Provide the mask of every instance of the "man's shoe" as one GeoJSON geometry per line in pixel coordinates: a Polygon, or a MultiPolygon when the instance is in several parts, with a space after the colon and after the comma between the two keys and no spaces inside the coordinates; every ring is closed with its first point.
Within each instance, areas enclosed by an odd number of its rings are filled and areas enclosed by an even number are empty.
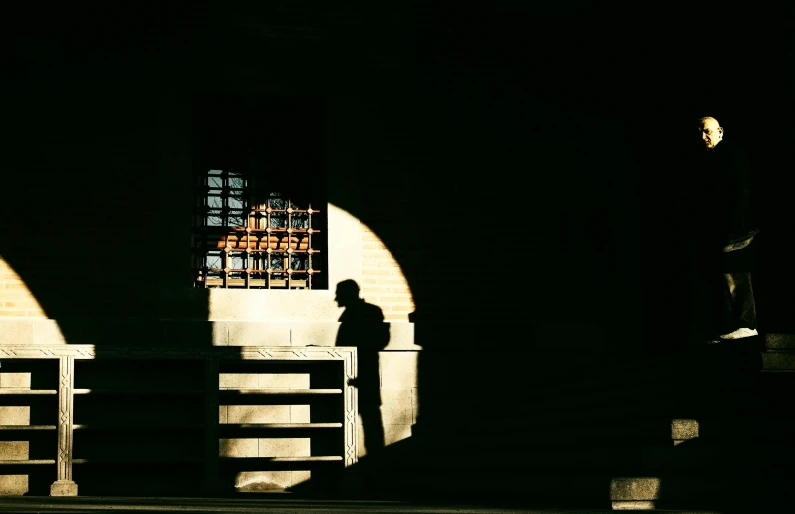
{"type": "Polygon", "coordinates": [[[740,328],[728,334],[721,335],[720,338],[726,340],[731,340],[757,336],[759,332],[755,329],[745,328],[740,328]]]}

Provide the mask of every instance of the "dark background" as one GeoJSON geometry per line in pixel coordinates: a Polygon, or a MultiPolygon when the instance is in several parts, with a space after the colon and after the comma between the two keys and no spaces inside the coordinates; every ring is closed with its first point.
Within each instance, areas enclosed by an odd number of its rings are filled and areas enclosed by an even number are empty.
{"type": "MultiPolygon", "coordinates": [[[[2,201],[0,205],[0,254],[20,274],[51,318],[207,319],[206,294],[190,288],[188,259],[191,210],[192,115],[203,107],[194,100],[216,94],[308,96],[327,105],[318,111],[317,123],[328,123],[328,200],[358,217],[379,235],[403,269],[415,299],[416,342],[423,346],[419,370],[425,426],[444,434],[475,401],[499,410],[526,394],[529,369],[563,368],[559,356],[598,355],[673,348],[685,341],[692,319],[682,304],[685,254],[678,244],[684,227],[670,200],[687,182],[679,157],[699,116],[718,117],[728,137],[741,139],[751,150],[757,216],[764,228],[757,241],[756,293],[761,331],[792,331],[793,286],[788,245],[792,217],[787,172],[792,169],[792,13],[765,3],[682,5],[671,2],[612,7],[593,2],[532,3],[498,1],[474,7],[438,2],[298,2],[95,5],[21,8],[4,16],[2,201]],[[593,326],[606,336],[555,336],[558,359],[526,354],[538,345],[530,322],[546,322],[553,327],[593,326]]],[[[67,342],[86,342],[86,333],[61,323],[67,342]]],[[[193,342],[210,342],[207,334],[192,334],[193,342]]]]}
{"type": "MultiPolygon", "coordinates": [[[[669,196],[686,182],[677,153],[689,136],[692,120],[705,114],[719,117],[728,137],[741,139],[751,148],[764,266],[759,278],[760,325],[779,330],[789,307],[786,273],[780,273],[789,218],[783,176],[792,134],[785,121],[791,110],[791,20],[786,11],[774,11],[763,3],[740,8],[649,6],[632,10],[583,1],[531,6],[499,1],[479,9],[435,3],[356,4],[267,3],[259,5],[231,4],[81,6],[8,13],[5,50],[6,184],[13,197],[4,202],[10,234],[36,230],[15,222],[28,216],[38,222],[30,203],[71,205],[57,214],[70,231],[46,229],[49,251],[68,251],[97,216],[84,199],[116,206],[110,216],[139,227],[123,237],[147,239],[152,231],[178,230],[147,225],[163,216],[169,178],[154,169],[187,133],[158,119],[169,109],[188,115],[193,99],[207,92],[302,95],[354,99],[359,110],[344,113],[357,155],[356,193],[348,184],[330,185],[329,198],[378,230],[403,266],[422,309],[441,309],[444,316],[465,316],[472,298],[500,296],[509,299],[489,314],[503,318],[561,316],[605,320],[602,308],[633,294],[617,284],[638,285],[665,269],[678,250],[649,250],[649,240],[676,238],[669,196]],[[457,245],[443,248],[425,240],[420,249],[392,236],[414,223],[447,233],[446,241],[502,237],[492,231],[509,230],[513,246],[457,245]],[[423,285],[425,280],[461,282],[457,265],[469,274],[474,267],[522,292],[523,302],[499,293],[488,280],[467,281],[462,295],[423,285]],[[131,194],[159,187],[160,194],[131,194]],[[613,292],[611,302],[592,301],[613,292]]],[[[2,253],[21,273],[38,266],[34,250],[18,263],[10,247],[2,253]]],[[[39,271],[27,281],[48,285],[38,292],[47,311],[59,311],[46,300],[54,282],[39,271]]],[[[145,280],[170,281],[176,273],[176,258],[145,280]]],[[[144,291],[136,304],[112,307],[129,313],[152,301],[144,291]]],[[[652,285],[651,299],[666,293],[652,285]]],[[[148,246],[131,240],[128,249],[148,246]]]]}

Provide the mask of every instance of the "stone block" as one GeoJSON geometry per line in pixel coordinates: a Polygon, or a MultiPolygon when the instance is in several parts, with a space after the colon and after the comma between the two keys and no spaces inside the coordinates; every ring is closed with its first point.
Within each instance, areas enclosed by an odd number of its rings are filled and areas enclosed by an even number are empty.
{"type": "Polygon", "coordinates": [[[228,341],[229,346],[290,346],[290,323],[286,322],[238,321],[228,321],[229,338],[228,341]]]}
{"type": "Polygon", "coordinates": [[[310,375],[307,373],[295,373],[267,374],[258,374],[258,384],[260,388],[267,389],[271,388],[282,389],[310,389],[310,375]]]}
{"type": "Polygon", "coordinates": [[[29,389],[31,388],[31,373],[3,372],[0,371],[0,388],[29,389]]]}
{"type": "Polygon", "coordinates": [[[33,331],[34,321],[21,319],[0,319],[0,345],[25,344],[33,344],[33,331]]]}
{"type": "Polygon", "coordinates": [[[4,425],[30,425],[31,408],[28,406],[0,406],[0,419],[4,425]]]}
{"type": "Polygon", "coordinates": [[[28,494],[29,489],[29,479],[28,475],[12,475],[7,474],[3,475],[0,475],[0,495],[9,496],[20,496],[28,494]]]}
{"type": "Polygon", "coordinates": [[[248,471],[237,473],[235,480],[235,489],[239,492],[281,492],[288,488],[292,485],[292,471],[248,471]]]}
{"type": "Polygon", "coordinates": [[[292,486],[296,486],[304,482],[311,480],[311,471],[307,470],[297,470],[291,472],[292,476],[291,475],[292,481],[292,486]]]}
{"type": "Polygon", "coordinates": [[[412,389],[389,389],[383,388],[381,391],[382,403],[381,408],[382,418],[385,425],[412,425],[412,389]]]}
{"type": "Polygon", "coordinates": [[[395,425],[393,424],[384,424],[384,430],[385,444],[389,445],[408,438],[412,436],[412,425],[406,424],[395,425]]]}
{"type": "Polygon", "coordinates": [[[655,502],[651,501],[612,501],[612,510],[628,510],[632,511],[645,510],[655,510],[655,502]]]}
{"type": "Polygon", "coordinates": [[[200,320],[166,320],[161,322],[162,326],[162,345],[167,347],[180,346],[186,346],[209,347],[216,343],[223,343],[225,328],[224,324],[216,326],[215,322],[211,322],[200,320]]]}
{"type": "Polygon", "coordinates": [[[51,485],[50,492],[50,496],[77,496],[78,492],[78,488],[77,484],[73,481],[64,480],[60,480],[55,482],[51,485]]]}
{"type": "Polygon", "coordinates": [[[422,348],[414,344],[414,323],[404,322],[390,322],[390,340],[388,346],[384,349],[388,351],[397,350],[418,350],[422,348]]]}
{"type": "Polygon", "coordinates": [[[658,499],[661,485],[661,480],[658,478],[631,478],[615,478],[611,480],[610,487],[610,497],[612,501],[649,501],[658,499]]]}
{"type": "Polygon", "coordinates": [[[420,406],[420,400],[418,390],[416,387],[411,389],[412,405],[412,424],[416,424],[418,419],[419,412],[420,406]]]}
{"type": "Polygon", "coordinates": [[[258,440],[253,438],[247,439],[240,438],[230,439],[222,439],[219,440],[219,456],[224,457],[242,458],[249,457],[258,457],[258,440]]]}
{"type": "Polygon", "coordinates": [[[311,345],[318,346],[335,346],[340,323],[336,322],[294,322],[290,324],[291,336],[291,344],[294,346],[307,346],[311,345]]]}
{"type": "Polygon", "coordinates": [[[672,439],[677,440],[686,440],[696,438],[699,436],[699,425],[697,420],[689,419],[674,419],[671,424],[672,434],[672,439]]]}
{"type": "Polygon", "coordinates": [[[289,405],[290,411],[290,423],[310,423],[311,421],[310,405],[289,405]]]}
{"type": "Polygon", "coordinates": [[[257,389],[259,386],[259,378],[258,374],[248,373],[219,373],[219,389],[257,389]]]}
{"type": "Polygon", "coordinates": [[[401,388],[412,388],[417,386],[417,364],[418,352],[414,351],[402,351],[398,352],[380,352],[379,358],[381,382],[381,387],[394,389],[401,388]]]}
{"type": "Polygon", "coordinates": [[[0,441],[0,460],[26,460],[30,458],[30,449],[28,441],[0,441]]]}
{"type": "Polygon", "coordinates": [[[291,422],[291,405],[228,405],[227,423],[234,424],[261,423],[287,423],[291,422]]]}
{"type": "Polygon", "coordinates": [[[280,457],[307,456],[311,456],[311,443],[309,438],[259,438],[259,457],[280,457]]]}
{"type": "Polygon", "coordinates": [[[42,319],[33,321],[33,344],[67,344],[67,342],[59,324],[56,320],[46,319],[42,319]]]}

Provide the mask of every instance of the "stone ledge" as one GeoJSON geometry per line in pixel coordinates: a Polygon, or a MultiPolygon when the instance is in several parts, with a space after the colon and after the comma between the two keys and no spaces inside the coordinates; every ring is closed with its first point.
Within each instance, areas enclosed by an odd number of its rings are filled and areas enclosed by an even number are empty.
{"type": "Polygon", "coordinates": [[[791,353],[787,352],[764,352],[762,355],[762,370],[788,371],[795,370],[795,352],[791,353]]]}
{"type": "Polygon", "coordinates": [[[32,344],[34,341],[33,335],[34,331],[34,320],[22,318],[16,318],[14,319],[0,319],[0,344],[32,344]]]}
{"type": "Polygon", "coordinates": [[[144,345],[136,346],[106,346],[60,344],[56,345],[0,345],[0,357],[11,359],[51,359],[68,356],[77,359],[114,359],[137,358],[166,359],[201,359],[208,358],[242,360],[342,360],[349,366],[357,349],[353,347],[269,347],[265,346],[227,347],[169,347],[144,345]]]}
{"type": "MultiPolygon", "coordinates": [[[[311,346],[335,347],[340,322],[286,321],[183,320],[171,319],[149,320],[133,320],[81,319],[71,318],[62,320],[48,319],[34,320],[26,319],[0,319],[0,345],[57,345],[130,346],[197,347],[230,346],[306,347],[311,346]]],[[[414,324],[407,322],[387,322],[390,326],[391,339],[385,351],[416,351],[422,348],[414,344],[414,324]]]]}

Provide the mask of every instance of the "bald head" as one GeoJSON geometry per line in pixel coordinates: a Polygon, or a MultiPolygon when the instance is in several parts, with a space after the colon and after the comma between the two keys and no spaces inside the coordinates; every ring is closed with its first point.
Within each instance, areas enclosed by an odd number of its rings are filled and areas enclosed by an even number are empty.
{"type": "Polygon", "coordinates": [[[723,129],[715,118],[711,117],[704,117],[699,119],[699,130],[701,137],[706,149],[710,150],[716,147],[723,137],[723,129]]]}

